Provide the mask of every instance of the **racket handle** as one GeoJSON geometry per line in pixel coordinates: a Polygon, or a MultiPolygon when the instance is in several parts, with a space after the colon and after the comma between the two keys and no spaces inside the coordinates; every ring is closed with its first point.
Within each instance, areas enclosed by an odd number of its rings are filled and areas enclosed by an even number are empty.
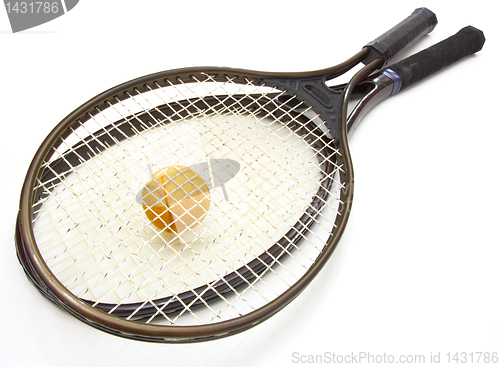
{"type": "Polygon", "coordinates": [[[411,85],[429,76],[464,57],[475,53],[481,50],[485,41],[484,35],[482,31],[471,26],[462,29],[454,35],[432,46],[397,63],[385,69],[385,71],[396,73],[400,80],[395,84],[400,86],[400,88],[394,89],[392,93],[393,95],[411,85]]]}
{"type": "Polygon", "coordinates": [[[365,65],[378,58],[382,58],[385,64],[399,52],[433,30],[437,23],[437,17],[433,12],[426,8],[417,8],[411,15],[394,27],[373,41],[364,46],[370,50],[363,62],[365,65]]]}

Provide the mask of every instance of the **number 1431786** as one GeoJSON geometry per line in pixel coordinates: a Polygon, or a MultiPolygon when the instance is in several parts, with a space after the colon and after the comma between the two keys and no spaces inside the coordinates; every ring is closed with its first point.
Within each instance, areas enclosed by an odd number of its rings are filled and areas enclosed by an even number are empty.
{"type": "Polygon", "coordinates": [[[499,357],[497,352],[489,353],[491,352],[459,352],[455,353],[446,353],[447,361],[449,363],[460,363],[467,364],[486,363],[490,363],[495,364],[499,362],[499,357]]]}
{"type": "Polygon", "coordinates": [[[5,3],[6,8],[8,13],[24,14],[28,13],[33,14],[45,13],[46,14],[53,13],[57,13],[60,11],[58,2],[44,2],[32,1],[30,2],[9,2],[5,3]]]}

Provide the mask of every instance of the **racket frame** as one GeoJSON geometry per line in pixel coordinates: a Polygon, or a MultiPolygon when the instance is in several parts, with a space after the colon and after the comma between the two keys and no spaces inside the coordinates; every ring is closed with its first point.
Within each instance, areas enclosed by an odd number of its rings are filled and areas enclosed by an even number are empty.
{"type": "Polygon", "coordinates": [[[46,138],[33,158],[27,173],[21,196],[20,207],[17,228],[18,255],[24,265],[28,260],[32,267],[29,271],[31,279],[39,289],[41,284],[45,285],[42,293],[75,316],[93,326],[121,336],[129,334],[140,340],[142,335],[150,341],[188,342],[223,337],[246,330],[271,317],[297,297],[322,269],[332,254],[345,228],[352,203],[352,165],[349,157],[346,132],[347,104],[354,86],[379,67],[384,61],[379,57],[358,71],[346,86],[344,91],[335,90],[327,87],[325,82],[348,71],[360,63],[367,54],[369,49],[364,48],[352,57],[334,67],[317,71],[297,73],[277,73],[250,71],[239,69],[198,67],[165,71],[144,76],[127,82],[110,89],[91,99],[63,119],[46,138]],[[128,321],[91,306],[68,291],[46,265],[38,248],[32,226],[35,183],[40,177],[41,167],[54,152],[56,148],[71,132],[90,118],[89,111],[107,108],[109,101],[139,94],[148,90],[145,85],[155,85],[164,86],[167,79],[172,83],[185,83],[206,74],[213,75],[215,81],[223,81],[229,78],[241,83],[252,78],[263,85],[284,89],[313,108],[325,121],[332,130],[332,134],[339,142],[345,160],[342,174],[346,177],[341,181],[347,183],[341,191],[340,207],[335,225],[337,229],[328,240],[324,250],[310,269],[286,291],[262,307],[238,318],[207,325],[181,326],[169,327],[128,321]],[[332,106],[340,106],[344,103],[339,115],[331,115],[332,106]]]}
{"type": "MultiPolygon", "coordinates": [[[[28,277],[45,296],[77,318],[98,329],[127,338],[157,342],[189,342],[220,338],[244,331],[271,317],[297,297],[322,269],[332,254],[346,226],[352,204],[353,188],[353,171],[347,142],[348,124],[347,108],[350,98],[358,84],[383,65],[395,54],[433,29],[437,21],[435,14],[424,8],[419,8],[409,17],[350,58],[334,67],[309,72],[293,73],[274,73],[225,68],[201,67],[171,70],[148,75],[127,82],[110,89],[89,100],[62,120],[43,142],[30,165],[22,190],[16,232],[16,243],[19,259],[28,277]],[[324,248],[311,267],[288,289],[266,305],[238,318],[205,325],[167,327],[130,321],[104,312],[90,305],[67,290],[47,266],[37,246],[32,224],[34,213],[33,208],[35,185],[41,174],[41,168],[56,151],[57,147],[77,128],[92,117],[88,112],[108,108],[109,101],[132,97],[148,90],[147,85],[165,86],[166,79],[171,84],[190,82],[195,77],[208,74],[213,75],[215,80],[222,81],[228,77],[241,84],[249,79],[256,80],[259,84],[285,91],[302,101],[325,121],[342,154],[341,182],[345,183],[340,192],[339,214],[334,223],[334,229],[327,241],[324,248]],[[347,84],[334,88],[327,87],[326,81],[344,74],[360,63],[365,64],[347,84]]],[[[358,107],[363,107],[363,101],[358,107]]]]}

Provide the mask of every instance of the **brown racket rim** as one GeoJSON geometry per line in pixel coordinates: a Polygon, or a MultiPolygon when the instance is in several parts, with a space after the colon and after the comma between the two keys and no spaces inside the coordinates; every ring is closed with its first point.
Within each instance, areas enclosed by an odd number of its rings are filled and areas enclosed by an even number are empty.
{"type": "MultiPolygon", "coordinates": [[[[353,170],[348,148],[345,122],[347,105],[342,112],[341,133],[339,142],[342,153],[342,169],[340,173],[347,184],[341,191],[340,200],[341,209],[334,226],[336,230],[330,235],[325,247],[312,266],[291,287],[267,304],[249,313],[237,318],[206,325],[176,326],[153,325],[126,320],[92,307],[65,288],[47,266],[37,246],[31,222],[33,215],[32,203],[35,183],[45,159],[53,150],[59,139],[64,139],[69,127],[75,124],[79,125],[89,118],[84,115],[93,109],[104,106],[107,100],[120,97],[127,93],[136,94],[149,83],[160,83],[174,79],[188,81],[195,77],[209,74],[214,76],[214,80],[229,77],[241,82],[250,79],[257,81],[262,85],[274,87],[265,83],[265,79],[272,78],[292,77],[287,73],[271,73],[225,68],[209,68],[198,67],[165,71],[137,78],[112,88],[96,96],[79,107],[60,122],[45,139],[36,153],[29,167],[23,187],[20,200],[19,221],[16,237],[28,256],[30,264],[37,275],[64,308],[78,318],[90,325],[116,335],[133,339],[164,342],[192,342],[220,338],[244,331],[271,317],[297,297],[316,276],[331,256],[343,234],[352,205],[353,187],[353,170]]],[[[356,65],[366,53],[363,49],[347,61],[335,67],[318,71],[295,74],[296,78],[316,77],[320,75],[327,77],[339,75],[356,65]]],[[[354,86],[378,66],[381,60],[375,60],[366,66],[356,74],[346,88],[344,100],[348,100],[349,85],[354,86]]]]}

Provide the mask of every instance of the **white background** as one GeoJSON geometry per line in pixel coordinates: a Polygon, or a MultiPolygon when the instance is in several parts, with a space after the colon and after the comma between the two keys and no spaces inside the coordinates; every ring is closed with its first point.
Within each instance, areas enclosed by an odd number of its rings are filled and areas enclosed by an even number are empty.
{"type": "Polygon", "coordinates": [[[0,9],[0,122],[1,225],[0,258],[0,365],[5,366],[212,366],[294,366],[292,354],[359,353],[427,356],[440,353],[443,365],[448,352],[500,352],[500,202],[498,89],[497,82],[500,36],[497,6],[492,0],[460,1],[342,1],[166,1],[82,0],[72,11],[56,20],[19,34],[11,34],[6,12],[0,9]],[[45,300],[26,279],[14,253],[14,227],[20,191],[28,165],[42,140],[61,119],[91,97],[121,82],[161,70],[189,66],[213,65],[272,71],[301,71],[328,67],[344,60],[423,4],[436,13],[439,21],[437,28],[405,54],[418,51],[455,33],[469,23],[483,30],[488,39],[483,50],[376,107],[363,122],[350,141],[356,179],[354,208],[344,237],[328,265],[303,294],[279,314],[251,330],[223,340],[187,345],[160,345],[132,341],[105,334],[74,319],[45,300]]]}

